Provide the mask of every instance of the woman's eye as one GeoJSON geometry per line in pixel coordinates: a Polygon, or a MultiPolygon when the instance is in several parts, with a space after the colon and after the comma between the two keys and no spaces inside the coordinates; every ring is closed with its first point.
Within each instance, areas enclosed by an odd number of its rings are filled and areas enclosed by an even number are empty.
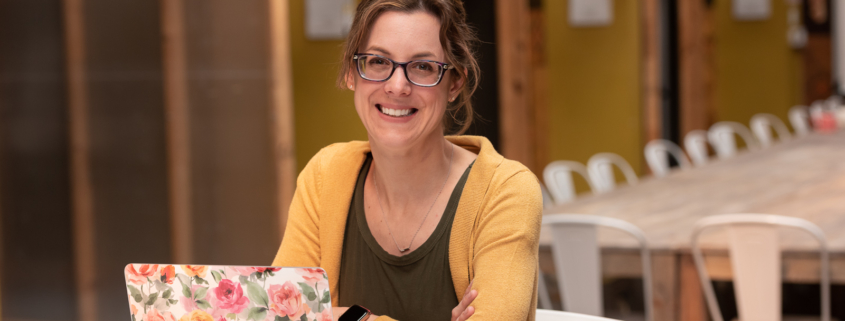
{"type": "Polygon", "coordinates": [[[380,58],[373,58],[369,60],[370,64],[375,65],[386,65],[390,63],[385,59],[381,58],[380,58]]]}
{"type": "Polygon", "coordinates": [[[419,63],[414,66],[414,68],[420,71],[431,71],[433,70],[433,66],[430,65],[432,64],[424,63],[419,63]]]}

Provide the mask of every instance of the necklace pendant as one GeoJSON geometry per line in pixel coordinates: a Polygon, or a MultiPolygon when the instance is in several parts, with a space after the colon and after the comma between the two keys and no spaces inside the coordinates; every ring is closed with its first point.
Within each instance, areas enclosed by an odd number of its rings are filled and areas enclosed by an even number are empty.
{"type": "Polygon", "coordinates": [[[408,251],[410,248],[406,248],[404,249],[399,249],[400,251],[400,253],[404,253],[408,251]]]}

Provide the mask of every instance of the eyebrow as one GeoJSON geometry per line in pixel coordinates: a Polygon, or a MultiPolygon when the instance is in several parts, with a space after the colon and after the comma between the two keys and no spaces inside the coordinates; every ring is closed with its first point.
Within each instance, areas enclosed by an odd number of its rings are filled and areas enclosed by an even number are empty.
{"type": "MultiPolygon", "coordinates": [[[[376,51],[382,54],[387,56],[391,55],[389,51],[387,49],[377,46],[372,46],[368,48],[367,47],[366,51],[376,51]]],[[[411,57],[412,59],[427,58],[434,58],[435,56],[433,53],[429,52],[425,51],[427,52],[422,52],[415,54],[411,57]]]]}

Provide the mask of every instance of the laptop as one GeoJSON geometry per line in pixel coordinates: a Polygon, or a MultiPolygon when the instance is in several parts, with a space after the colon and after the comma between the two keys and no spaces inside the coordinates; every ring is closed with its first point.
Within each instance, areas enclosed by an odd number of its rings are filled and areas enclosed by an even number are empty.
{"type": "Polygon", "coordinates": [[[125,267],[125,278],[132,321],[310,321],[332,321],[331,301],[327,276],[324,270],[320,268],[251,266],[183,265],[152,264],[130,264],[125,267]]]}

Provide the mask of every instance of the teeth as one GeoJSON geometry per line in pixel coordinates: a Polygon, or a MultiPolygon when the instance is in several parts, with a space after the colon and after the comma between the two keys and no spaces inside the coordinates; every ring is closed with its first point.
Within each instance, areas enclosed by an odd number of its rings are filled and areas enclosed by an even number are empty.
{"type": "Polygon", "coordinates": [[[381,110],[384,114],[396,117],[400,117],[409,115],[411,113],[411,109],[392,109],[390,108],[382,107],[381,110]]]}

